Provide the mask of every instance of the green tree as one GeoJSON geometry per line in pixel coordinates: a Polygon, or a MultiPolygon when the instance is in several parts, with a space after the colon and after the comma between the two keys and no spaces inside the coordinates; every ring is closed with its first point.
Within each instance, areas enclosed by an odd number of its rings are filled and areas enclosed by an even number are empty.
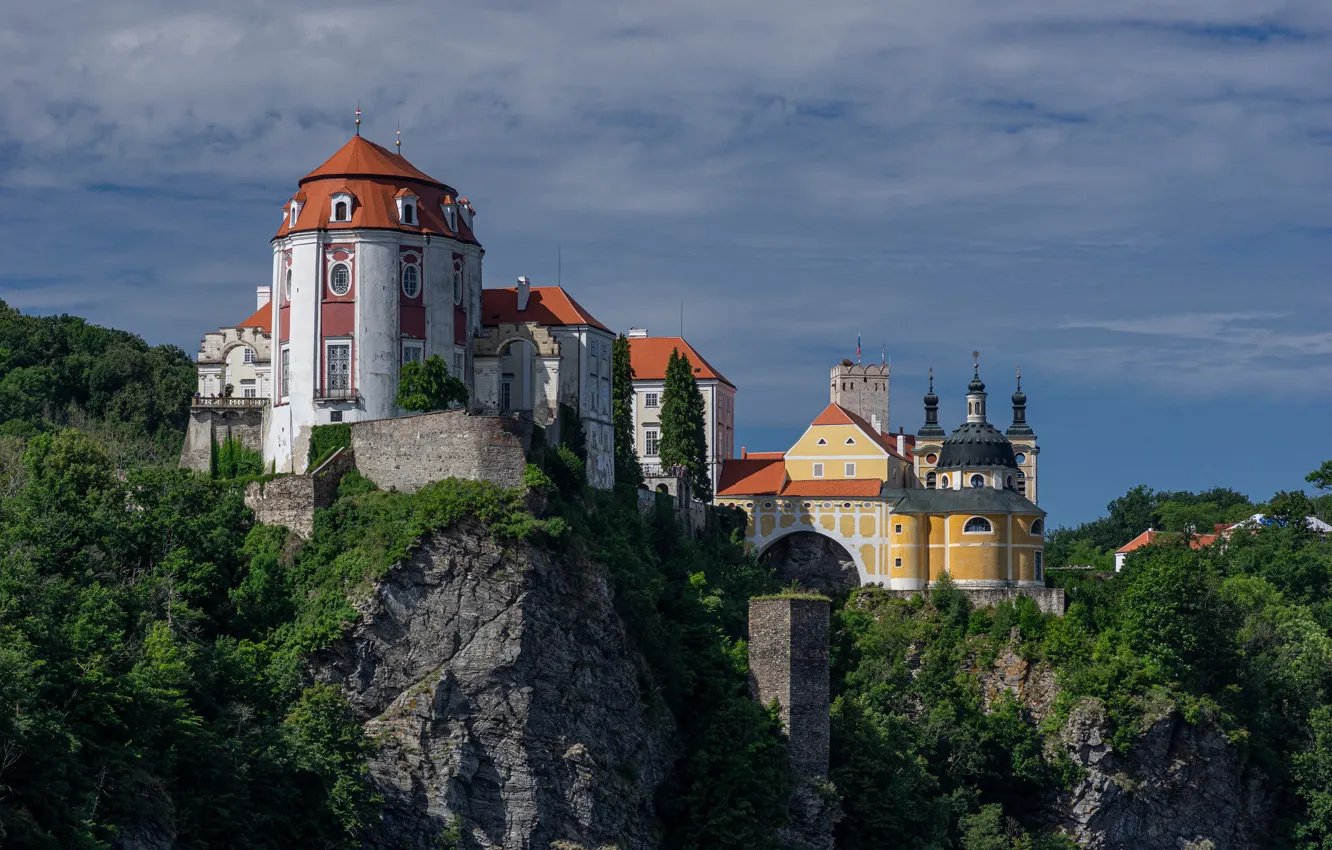
{"type": "Polygon", "coordinates": [[[712,497],[705,430],[703,397],[698,388],[689,359],[674,349],[668,362],[661,402],[661,430],[659,454],[662,465],[668,468],[682,468],[686,471],[696,497],[705,501],[712,497]]]}
{"type": "Polygon", "coordinates": [[[636,449],[636,439],[633,421],[634,392],[633,387],[634,371],[632,366],[630,344],[626,336],[621,333],[613,343],[612,352],[612,411],[615,460],[615,479],[617,483],[629,484],[638,487],[644,483],[641,465],[636,449]]]}
{"type": "Polygon", "coordinates": [[[436,354],[423,361],[414,361],[402,365],[397,394],[397,404],[404,409],[413,412],[427,412],[447,409],[456,404],[465,404],[469,396],[466,387],[461,380],[451,376],[442,358],[436,354]]]}
{"type": "Polygon", "coordinates": [[[1313,484],[1319,491],[1327,491],[1332,490],[1332,460],[1327,460],[1322,463],[1318,469],[1310,473],[1306,477],[1306,481],[1313,484]]]}

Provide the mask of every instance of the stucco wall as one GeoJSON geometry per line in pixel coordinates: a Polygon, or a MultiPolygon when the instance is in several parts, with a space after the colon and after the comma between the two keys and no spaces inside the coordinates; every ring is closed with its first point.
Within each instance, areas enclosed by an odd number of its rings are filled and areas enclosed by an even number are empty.
{"type": "Polygon", "coordinates": [[[357,470],[381,488],[413,492],[429,483],[451,477],[492,481],[505,487],[521,487],[526,463],[526,450],[531,438],[531,423],[516,416],[494,417],[472,416],[459,409],[399,418],[353,423],[351,430],[357,470]]]}

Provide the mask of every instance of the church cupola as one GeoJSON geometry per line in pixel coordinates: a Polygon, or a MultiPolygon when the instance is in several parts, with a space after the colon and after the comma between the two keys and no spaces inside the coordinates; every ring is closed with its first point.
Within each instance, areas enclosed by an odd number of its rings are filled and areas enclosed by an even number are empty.
{"type": "Polygon", "coordinates": [[[968,386],[967,402],[968,410],[967,423],[983,423],[987,422],[985,406],[987,395],[985,391],[985,385],[978,376],[978,362],[979,352],[973,351],[974,369],[973,377],[968,386]]]}
{"type": "Polygon", "coordinates": [[[925,412],[925,424],[916,434],[921,437],[936,437],[941,438],[947,435],[938,423],[938,411],[939,397],[934,393],[932,367],[929,371],[929,390],[924,398],[925,412]]]}
{"type": "Polygon", "coordinates": [[[1007,436],[1032,436],[1034,432],[1026,421],[1026,403],[1027,399],[1021,388],[1020,366],[1017,371],[1017,389],[1012,396],[1013,412],[1013,422],[1006,432],[1007,436]]]}

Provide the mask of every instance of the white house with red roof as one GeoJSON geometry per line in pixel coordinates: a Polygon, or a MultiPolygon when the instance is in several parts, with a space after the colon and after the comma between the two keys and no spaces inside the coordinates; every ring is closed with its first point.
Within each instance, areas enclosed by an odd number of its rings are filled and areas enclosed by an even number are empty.
{"type": "Polygon", "coordinates": [[[253,314],[237,325],[206,334],[197,356],[197,392],[200,397],[268,398],[271,393],[271,349],[269,287],[256,287],[257,307],[253,314]]]}
{"type": "Polygon", "coordinates": [[[635,378],[633,382],[635,399],[633,407],[636,450],[648,476],[662,473],[657,455],[660,436],[660,404],[665,385],[666,368],[672,352],[677,351],[689,359],[695,380],[704,400],[705,435],[713,492],[718,490],[722,464],[734,455],[735,404],[736,387],[683,338],[678,336],[650,337],[646,329],[631,328],[627,335],[635,378]]]}

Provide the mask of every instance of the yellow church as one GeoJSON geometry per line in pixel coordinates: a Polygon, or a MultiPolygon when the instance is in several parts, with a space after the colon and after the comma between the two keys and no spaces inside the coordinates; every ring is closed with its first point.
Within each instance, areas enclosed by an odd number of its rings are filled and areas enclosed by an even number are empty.
{"type": "Polygon", "coordinates": [[[1013,397],[1013,423],[1004,433],[987,421],[986,392],[977,363],[966,393],[967,419],[949,436],[940,428],[932,375],[925,401],[925,425],[914,435],[888,433],[889,367],[841,363],[830,372],[831,402],[786,452],[749,453],[724,463],[715,502],[742,509],[748,516],[747,545],[778,565],[778,577],[832,590],[873,583],[904,591],[922,590],[946,572],[963,589],[1043,588],[1044,513],[1037,505],[1037,447],[1035,434],[1026,422],[1026,397],[1019,382],[1013,397]]]}

